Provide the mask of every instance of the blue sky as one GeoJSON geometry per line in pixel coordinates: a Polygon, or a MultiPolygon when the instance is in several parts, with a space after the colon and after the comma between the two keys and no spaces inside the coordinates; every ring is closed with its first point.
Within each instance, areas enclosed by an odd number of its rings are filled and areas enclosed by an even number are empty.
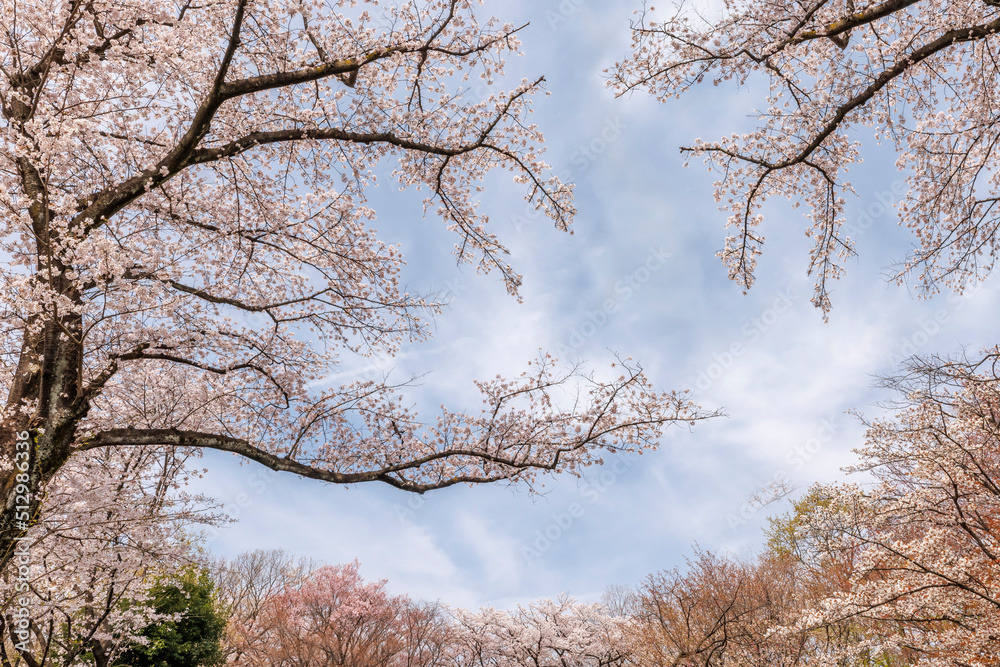
{"type": "MultiPolygon", "coordinates": [[[[694,388],[703,407],[725,409],[727,417],[670,432],[657,452],[609,461],[582,480],[559,478],[546,483],[541,495],[501,486],[449,489],[417,497],[379,486],[335,487],[276,473],[217,454],[206,455],[207,474],[197,487],[221,500],[238,521],[211,537],[209,549],[227,557],[251,548],[276,548],[332,563],[360,559],[365,577],[388,579],[391,590],[461,606],[506,605],[565,592],[595,600],[608,584],[634,584],[653,571],[680,565],[695,543],[707,549],[749,553],[761,545],[765,516],[788,509],[783,501],[758,510],[749,499],[773,480],[786,478],[802,492],[813,482],[839,479],[864,431],[847,409],[878,417],[887,394],[872,384],[910,352],[948,354],[996,343],[987,329],[1000,304],[998,280],[989,279],[964,298],[946,294],[922,301],[911,288],[886,283],[887,266],[905,256],[913,241],[884,203],[898,199],[903,176],[895,171],[893,152],[862,135],[866,160],[849,175],[860,196],[849,204],[851,219],[872,221],[857,241],[859,256],[833,290],[834,309],[828,324],[809,302],[813,286],[806,272],[809,245],[801,213],[778,201],[765,208],[765,247],[755,287],[744,296],[714,255],[723,244],[725,218],[712,199],[713,176],[698,162],[685,169],[678,146],[748,128],[762,96],[755,87],[705,85],[680,100],[661,105],[642,95],[616,100],[605,86],[602,71],[627,53],[629,20],[638,0],[489,1],[481,10],[516,24],[532,23],[522,34],[525,57],[507,61],[512,77],[546,75],[551,95],[537,100],[535,119],[547,136],[547,161],[576,183],[578,217],[571,237],[539,219],[528,219],[517,187],[493,178],[481,201],[524,279],[522,305],[507,296],[499,279],[456,266],[451,251],[456,239],[432,216],[423,219],[418,194],[399,193],[390,183],[372,195],[382,239],[401,243],[408,265],[404,275],[413,288],[452,296],[431,340],[406,347],[392,365],[395,377],[426,373],[418,394],[422,402],[477,409],[473,378],[520,372],[541,347],[601,371],[612,362],[612,351],[637,359],[661,388],[694,388]]],[[[345,364],[337,380],[381,372],[383,364],[345,364]]]]}

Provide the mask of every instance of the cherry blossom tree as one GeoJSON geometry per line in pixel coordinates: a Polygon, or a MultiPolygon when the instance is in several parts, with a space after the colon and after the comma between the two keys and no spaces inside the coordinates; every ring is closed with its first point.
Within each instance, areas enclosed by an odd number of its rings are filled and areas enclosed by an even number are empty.
{"type": "Polygon", "coordinates": [[[599,452],[654,447],[666,424],[701,417],[683,394],[654,392],[639,367],[626,361],[608,380],[557,367],[544,355],[518,378],[480,381],[481,413],[444,409],[434,418],[420,418],[399,386],[365,380],[325,389],[343,354],[393,354],[401,343],[428,334],[419,314],[437,305],[400,287],[400,250],[376,238],[366,197],[378,167],[394,159],[397,184],[426,192],[426,203],[457,235],[457,258],[484,271],[497,271],[515,295],[520,281],[474,198],[488,172],[508,169],[531,203],[565,230],[573,217],[570,187],[545,175],[540,133],[527,116],[543,78],[502,89],[496,83],[508,56],[518,54],[517,28],[478,15],[472,0],[420,0],[397,3],[343,0],[215,0],[193,3],[182,0],[12,0],[1,6],[0,87],[3,194],[0,363],[6,396],[0,426],[1,453],[18,467],[0,475],[4,511],[0,520],[0,566],[7,563],[46,486],[72,457],[97,448],[177,446],[228,451],[274,469],[338,484],[378,481],[416,493],[457,484],[500,481],[529,482],[540,472],[571,471],[601,460],[599,452]]]}
{"type": "Polygon", "coordinates": [[[183,488],[192,472],[188,455],[173,448],[151,447],[139,449],[94,450],[72,458],[48,485],[39,520],[28,532],[31,551],[19,551],[15,567],[0,578],[0,663],[6,667],[22,664],[33,667],[49,664],[68,666],[86,664],[108,667],[146,625],[165,620],[145,603],[155,583],[166,581],[197,556],[188,530],[201,524],[214,525],[221,520],[207,499],[186,493],[183,488]]]}
{"type": "Polygon", "coordinates": [[[279,591],[271,585],[252,617],[238,612],[230,616],[228,663],[240,667],[304,667],[329,664],[369,667],[624,667],[630,655],[625,634],[633,620],[624,616],[615,616],[602,604],[582,604],[567,596],[554,600],[542,600],[508,611],[485,607],[477,611],[453,609],[388,593],[386,581],[366,582],[360,575],[360,563],[318,567],[304,576],[287,554],[276,552],[252,552],[238,558],[237,562],[262,566],[230,568],[227,583],[220,585],[220,591],[254,588],[264,590],[258,583],[285,580],[279,591]],[[265,573],[282,572],[276,578],[265,573]]]}
{"type": "Polygon", "coordinates": [[[853,484],[817,485],[793,504],[793,512],[771,520],[766,551],[751,561],[698,551],[685,568],[650,575],[637,591],[627,642],[637,664],[679,667],[693,665],[824,665],[960,667],[997,665],[1000,653],[1000,347],[977,357],[912,359],[899,374],[884,381],[899,394],[890,417],[867,422],[866,444],[856,450],[861,460],[847,470],[865,478],[853,484]]]}
{"type": "Polygon", "coordinates": [[[868,644],[852,647],[841,656],[848,660],[860,650],[907,656],[909,662],[930,665],[993,665],[1000,657],[1000,584],[997,555],[1000,544],[1000,350],[994,349],[977,360],[916,359],[891,383],[901,391],[899,412],[894,418],[871,422],[865,446],[858,450],[862,460],[853,470],[871,475],[876,484],[830,487],[824,491],[834,502],[814,509],[806,523],[810,530],[829,537],[816,543],[821,553],[857,552],[849,590],[815,606],[802,625],[816,625],[845,618],[892,626],[894,631],[868,637],[868,644]]]}
{"type": "Polygon", "coordinates": [[[569,597],[538,601],[510,612],[487,607],[475,611],[452,609],[388,593],[386,581],[366,582],[360,575],[359,563],[314,568],[279,551],[245,553],[224,568],[215,568],[222,600],[233,600],[233,591],[254,591],[243,605],[225,604],[230,611],[228,664],[250,667],[304,667],[329,664],[369,667],[623,667],[630,653],[626,646],[626,629],[632,621],[623,614],[615,616],[602,604],[582,604],[569,597]]]}
{"type": "Polygon", "coordinates": [[[909,189],[899,207],[900,218],[915,232],[917,246],[896,277],[915,270],[922,285],[933,290],[943,283],[959,287],[991,270],[997,255],[1000,218],[996,156],[998,138],[997,57],[1000,10],[994,0],[808,0],[792,3],[763,0],[725,0],[720,14],[707,18],[688,6],[663,15],[645,7],[633,27],[632,54],[610,70],[610,82],[620,95],[643,89],[662,101],[680,96],[702,81],[748,83],[757,73],[770,80],[770,90],[757,113],[757,128],[713,141],[698,140],[681,150],[704,159],[720,174],[715,195],[729,213],[728,226],[731,232],[719,254],[732,279],[747,289],[753,284],[756,262],[763,245],[761,206],[777,194],[807,208],[806,232],[814,241],[808,268],[817,276],[813,303],[826,313],[830,306],[828,283],[843,274],[843,263],[855,250],[845,218],[845,197],[853,191],[846,172],[862,158],[856,128],[873,127],[876,139],[890,142],[898,152],[897,167],[907,173],[909,189]]]}
{"type": "MultiPolygon", "coordinates": [[[[825,665],[852,665],[869,667],[910,664],[909,652],[893,643],[901,626],[894,621],[844,614],[825,614],[818,611],[833,609],[852,592],[853,569],[845,572],[845,553],[828,554],[823,548],[813,555],[808,549],[775,552],[769,549],[753,558],[744,559],[697,550],[683,568],[651,574],[637,589],[635,606],[625,639],[635,664],[653,667],[743,667],[825,665]]],[[[831,544],[831,540],[803,540],[812,544],[831,544]]],[[[811,517],[799,513],[800,505],[792,519],[811,517]]],[[[797,532],[807,526],[807,520],[797,525],[797,532]]],[[[830,505],[812,506],[828,510],[830,505]]]]}
{"type": "Polygon", "coordinates": [[[405,596],[388,595],[385,581],[367,583],[360,577],[358,562],[346,565],[319,567],[296,585],[289,585],[264,601],[253,632],[234,632],[246,640],[235,653],[229,664],[251,667],[308,667],[312,665],[349,665],[357,667],[393,667],[397,666],[426,667],[444,664],[450,634],[445,619],[435,605],[415,603],[405,596]]]}
{"type": "Polygon", "coordinates": [[[604,605],[580,603],[567,595],[556,600],[541,600],[512,611],[484,608],[476,612],[461,610],[455,611],[455,664],[461,667],[621,667],[628,664],[631,654],[625,641],[629,619],[613,616],[604,605]]]}

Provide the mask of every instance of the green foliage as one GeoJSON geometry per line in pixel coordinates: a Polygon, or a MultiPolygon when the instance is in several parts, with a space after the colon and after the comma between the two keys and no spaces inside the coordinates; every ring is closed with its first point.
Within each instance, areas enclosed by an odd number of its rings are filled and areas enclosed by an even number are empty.
{"type": "Polygon", "coordinates": [[[805,559],[808,549],[809,516],[817,509],[829,507],[832,502],[828,492],[819,485],[813,485],[803,497],[793,502],[791,512],[768,519],[769,525],[765,530],[767,550],[770,554],[780,557],[793,557],[801,561],[805,559]]]}
{"type": "Polygon", "coordinates": [[[139,634],[149,639],[146,645],[134,643],[115,662],[116,667],[214,667],[225,664],[220,643],[226,624],[226,620],[215,599],[213,582],[206,570],[190,566],[178,577],[161,580],[152,589],[149,604],[157,612],[163,614],[181,614],[180,619],[149,625],[139,634]]]}

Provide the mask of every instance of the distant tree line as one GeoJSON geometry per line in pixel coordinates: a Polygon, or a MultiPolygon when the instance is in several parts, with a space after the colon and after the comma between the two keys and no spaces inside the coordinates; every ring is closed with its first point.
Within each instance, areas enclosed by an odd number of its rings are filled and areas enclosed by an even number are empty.
{"type": "Polygon", "coordinates": [[[695,549],[684,567],[653,573],[636,587],[609,587],[600,603],[582,603],[568,596],[507,610],[485,607],[473,612],[390,593],[386,581],[364,581],[358,562],[327,566],[278,551],[251,551],[229,561],[206,559],[191,531],[172,532],[167,528],[219,522],[206,500],[182,492],[187,462],[165,450],[152,457],[148,449],[125,456],[113,451],[81,473],[96,481],[97,494],[118,490],[103,503],[48,505],[36,528],[38,565],[3,579],[1,667],[90,666],[101,667],[331,667],[722,667],[730,665],[794,667],[818,664],[859,667],[996,665],[1000,648],[1000,401],[999,349],[974,360],[916,359],[888,382],[899,391],[893,417],[871,422],[852,471],[864,475],[856,484],[817,485],[793,503],[790,513],[770,520],[763,551],[747,559],[695,549]]]}

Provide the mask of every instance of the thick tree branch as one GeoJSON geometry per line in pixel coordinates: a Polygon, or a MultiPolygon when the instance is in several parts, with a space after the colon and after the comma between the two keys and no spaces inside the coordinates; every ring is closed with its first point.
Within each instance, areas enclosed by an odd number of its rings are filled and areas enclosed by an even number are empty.
{"type": "Polygon", "coordinates": [[[828,23],[821,27],[794,33],[787,40],[780,44],[779,49],[790,44],[795,44],[814,39],[825,38],[834,38],[850,31],[854,28],[863,26],[890,15],[917,3],[922,0],[888,0],[883,3],[871,6],[832,22],[828,23]]]}
{"type": "MultiPolygon", "coordinates": [[[[103,447],[166,445],[186,447],[198,447],[234,453],[279,472],[290,472],[303,477],[339,484],[350,484],[374,481],[381,481],[400,489],[420,493],[464,483],[486,483],[509,478],[512,473],[480,476],[459,475],[428,483],[412,482],[392,473],[415,469],[424,461],[406,463],[368,472],[354,473],[344,473],[318,468],[265,451],[242,439],[207,433],[169,429],[116,429],[102,432],[78,446],[77,451],[83,451],[103,447]]],[[[452,451],[441,456],[469,456],[487,460],[493,459],[502,460],[474,451],[452,451]]]]}

